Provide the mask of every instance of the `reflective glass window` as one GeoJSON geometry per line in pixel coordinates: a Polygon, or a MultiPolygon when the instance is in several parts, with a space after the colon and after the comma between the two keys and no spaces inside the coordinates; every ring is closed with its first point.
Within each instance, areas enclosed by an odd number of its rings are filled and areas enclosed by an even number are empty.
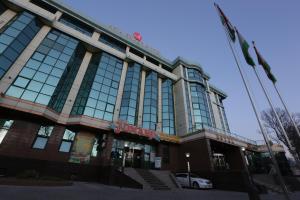
{"type": "Polygon", "coordinates": [[[205,88],[201,84],[195,83],[190,83],[189,82],[190,86],[192,105],[192,114],[194,118],[195,123],[194,127],[197,129],[201,129],[203,124],[204,125],[212,126],[211,121],[208,104],[207,99],[207,94],[205,88]]]}
{"type": "MultiPolygon", "coordinates": [[[[16,60],[20,54],[26,47],[40,29],[40,23],[34,15],[28,12],[24,11],[18,15],[13,20],[3,27],[0,31],[0,80],[16,60]]],[[[1,8],[0,11],[1,13],[1,8]]]]}
{"type": "Polygon", "coordinates": [[[156,72],[152,71],[147,73],[145,81],[145,94],[144,99],[143,124],[143,128],[151,129],[152,130],[156,130],[157,122],[157,114],[158,94],[158,75],[156,72]]]}
{"type": "Polygon", "coordinates": [[[41,126],[38,132],[34,142],[32,148],[39,149],[45,149],[48,139],[51,135],[53,128],[53,126],[41,126]]]}
{"type": "MultiPolygon", "coordinates": [[[[65,14],[63,14],[61,18],[58,20],[62,23],[84,34],[88,36],[92,36],[94,29],[90,27],[79,20],[75,18],[65,14]]],[[[67,42],[62,39],[60,39],[60,43],[64,44],[67,42]]],[[[72,44],[69,45],[72,46],[72,44]]]]}
{"type": "Polygon", "coordinates": [[[190,68],[186,68],[188,76],[189,81],[190,80],[194,80],[199,81],[203,83],[203,79],[202,75],[198,70],[190,68]]]}
{"type": "Polygon", "coordinates": [[[0,144],[1,144],[7,134],[7,133],[12,125],[14,121],[12,120],[4,119],[0,119],[0,144]]]}
{"type": "Polygon", "coordinates": [[[120,112],[120,119],[128,122],[128,123],[133,125],[136,124],[137,111],[138,101],[137,96],[139,96],[139,92],[140,86],[139,88],[141,69],[141,65],[140,65],[136,63],[131,63],[128,68],[124,85],[124,87],[121,105],[120,112]]]}
{"type": "Polygon", "coordinates": [[[11,87],[7,90],[6,94],[11,96],[38,103],[49,106],[58,112],[61,111],[66,100],[69,91],[72,85],[76,75],[85,52],[85,50],[77,40],[56,30],[52,30],[45,38],[23,68],[14,82],[11,87]],[[66,46],[67,44],[60,49],[55,46],[62,37],[66,42],[74,44],[72,48],[66,46]],[[64,48],[68,48],[68,51],[72,52],[71,56],[63,53],[64,48]]]}
{"type": "Polygon", "coordinates": [[[162,86],[162,130],[163,132],[168,134],[173,135],[175,134],[174,119],[174,109],[173,92],[173,88],[172,81],[169,79],[167,79],[163,81],[162,86]]]}
{"type": "Polygon", "coordinates": [[[76,133],[68,129],[66,129],[63,136],[61,144],[59,150],[61,152],[70,152],[73,142],[75,138],[76,133]]]}
{"type": "Polygon", "coordinates": [[[81,85],[77,96],[71,113],[74,115],[84,115],[109,121],[112,121],[117,96],[120,77],[122,72],[123,62],[119,59],[104,52],[99,54],[94,54],[89,65],[86,73],[81,85]]]}

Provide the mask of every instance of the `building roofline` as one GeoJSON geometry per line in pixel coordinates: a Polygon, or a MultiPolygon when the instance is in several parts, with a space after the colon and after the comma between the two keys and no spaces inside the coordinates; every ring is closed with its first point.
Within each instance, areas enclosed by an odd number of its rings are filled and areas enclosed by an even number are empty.
{"type": "Polygon", "coordinates": [[[112,37],[125,43],[128,45],[133,47],[140,51],[144,54],[153,57],[158,60],[163,64],[167,66],[171,69],[173,69],[172,63],[173,62],[168,59],[164,57],[156,50],[152,48],[147,45],[143,46],[144,43],[139,42],[129,37],[131,37],[131,35],[123,32],[119,29],[110,25],[107,25],[95,20],[81,12],[65,4],[63,1],[59,0],[42,0],[43,2],[48,3],[53,6],[62,11],[76,18],[84,23],[93,27],[97,30],[97,29],[112,37]]]}
{"type": "Polygon", "coordinates": [[[218,94],[225,99],[225,97],[226,99],[228,95],[223,91],[215,86],[211,84],[209,84],[210,89],[217,93],[218,94]]]}

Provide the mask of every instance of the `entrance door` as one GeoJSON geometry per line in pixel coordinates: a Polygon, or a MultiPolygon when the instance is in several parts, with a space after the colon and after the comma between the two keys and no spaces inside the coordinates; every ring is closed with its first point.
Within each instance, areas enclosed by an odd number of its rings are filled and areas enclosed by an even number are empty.
{"type": "Polygon", "coordinates": [[[142,156],[142,150],[134,150],[133,159],[133,167],[136,168],[141,168],[142,156]]]}

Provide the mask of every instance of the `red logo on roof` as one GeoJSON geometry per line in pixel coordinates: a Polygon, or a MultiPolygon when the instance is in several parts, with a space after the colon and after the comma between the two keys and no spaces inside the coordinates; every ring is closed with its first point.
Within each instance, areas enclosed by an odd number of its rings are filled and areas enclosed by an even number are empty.
{"type": "Polygon", "coordinates": [[[134,32],[133,34],[134,38],[140,42],[142,39],[142,37],[140,33],[138,32],[134,32]]]}

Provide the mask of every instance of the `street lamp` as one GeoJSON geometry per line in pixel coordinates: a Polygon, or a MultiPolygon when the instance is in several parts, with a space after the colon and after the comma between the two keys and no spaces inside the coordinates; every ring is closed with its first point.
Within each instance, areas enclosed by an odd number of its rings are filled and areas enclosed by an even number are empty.
{"type": "Polygon", "coordinates": [[[190,171],[191,173],[189,160],[190,156],[190,153],[186,152],[188,153],[185,153],[185,154],[187,161],[188,174],[189,184],[190,189],[191,187],[191,182],[190,171]]]}
{"type": "Polygon", "coordinates": [[[122,173],[124,173],[125,164],[126,158],[126,151],[128,147],[128,143],[125,143],[124,147],[125,146],[123,150],[122,166],[122,173]]]}
{"type": "Polygon", "coordinates": [[[246,149],[245,147],[241,147],[241,152],[242,150],[245,161],[245,171],[248,177],[249,182],[248,189],[248,193],[249,199],[254,200],[260,200],[260,198],[258,192],[255,187],[254,185],[255,185],[248,166],[249,166],[248,160],[247,158],[246,149]]]}

